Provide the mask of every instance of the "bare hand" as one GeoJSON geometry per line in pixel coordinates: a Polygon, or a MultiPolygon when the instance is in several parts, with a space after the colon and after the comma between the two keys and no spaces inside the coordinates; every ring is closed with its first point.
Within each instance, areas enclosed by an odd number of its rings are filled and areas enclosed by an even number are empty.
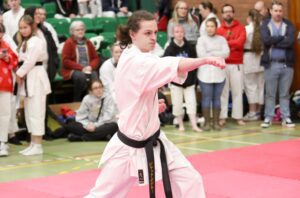
{"type": "Polygon", "coordinates": [[[209,64],[215,66],[215,67],[219,67],[220,69],[224,69],[226,65],[225,60],[224,58],[218,57],[208,57],[206,61],[208,65],[209,64]]]}
{"type": "Polygon", "coordinates": [[[121,7],[120,10],[120,12],[127,14],[128,12],[128,8],[126,7],[121,7]]]}
{"type": "Polygon", "coordinates": [[[76,16],[76,15],[72,13],[72,14],[69,15],[69,18],[75,18],[76,16]]]}
{"type": "Polygon", "coordinates": [[[90,66],[85,66],[87,67],[83,67],[82,72],[85,73],[91,73],[92,71],[92,67],[90,66]]]}
{"type": "Polygon", "coordinates": [[[16,76],[16,80],[18,84],[18,85],[22,85],[23,81],[23,79],[17,75],[16,76]]]}
{"type": "Polygon", "coordinates": [[[86,130],[90,132],[94,132],[95,130],[95,125],[92,123],[88,123],[87,127],[86,125],[86,130]]]}
{"type": "Polygon", "coordinates": [[[161,113],[165,111],[166,109],[166,105],[164,99],[159,99],[159,113],[161,113]]]}

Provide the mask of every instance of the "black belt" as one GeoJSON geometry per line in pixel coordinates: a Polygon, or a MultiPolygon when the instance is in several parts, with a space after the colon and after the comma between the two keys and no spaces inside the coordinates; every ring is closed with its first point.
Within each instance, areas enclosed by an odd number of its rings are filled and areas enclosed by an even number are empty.
{"type": "Polygon", "coordinates": [[[163,143],[159,138],[160,133],[159,129],[154,135],[145,140],[141,141],[134,140],[129,138],[125,135],[122,132],[118,131],[117,135],[122,142],[128,146],[136,148],[145,148],[147,160],[148,172],[149,180],[149,184],[150,198],[155,198],[155,167],[154,154],[153,147],[157,145],[157,140],[160,144],[160,157],[162,169],[162,176],[165,194],[167,198],[172,198],[172,191],[170,182],[169,173],[166,155],[165,150],[163,143]]]}
{"type": "MultiPolygon", "coordinates": [[[[42,66],[43,64],[43,62],[39,61],[35,63],[35,66],[42,66]]],[[[18,63],[19,68],[22,64],[23,66],[24,61],[20,61],[19,63],[18,61],[18,63]]]]}
{"type": "MultiPolygon", "coordinates": [[[[25,83],[24,81],[25,85],[25,92],[27,98],[28,96],[28,91],[27,84],[27,80],[26,75],[24,79],[25,83]]],[[[17,95],[18,89],[18,85],[19,84],[15,83],[14,88],[14,95],[17,95]]],[[[35,65],[36,66],[42,66],[43,64],[43,62],[39,61],[40,62],[36,62],[35,65]]],[[[22,64],[23,66],[24,61],[20,61],[19,63],[18,61],[18,66],[19,68],[22,64]]]]}
{"type": "Polygon", "coordinates": [[[249,52],[254,52],[254,50],[252,49],[244,49],[244,51],[243,49],[244,53],[249,52]]]}

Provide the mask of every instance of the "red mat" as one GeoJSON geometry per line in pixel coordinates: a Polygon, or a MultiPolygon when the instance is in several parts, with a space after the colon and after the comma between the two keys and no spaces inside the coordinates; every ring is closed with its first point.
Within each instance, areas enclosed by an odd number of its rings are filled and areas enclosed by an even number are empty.
{"type": "MultiPolygon", "coordinates": [[[[208,198],[296,198],[300,198],[300,139],[288,141],[279,142],[261,145],[221,151],[191,156],[189,159],[197,170],[203,175],[206,193],[208,198]]],[[[18,197],[27,198],[57,198],[61,197],[72,198],[83,197],[94,184],[100,170],[93,170],[61,175],[53,176],[36,179],[4,183],[0,184],[0,197],[9,198],[14,198],[18,197]]],[[[148,197],[147,191],[148,187],[133,187],[129,194],[128,198],[144,197],[148,197]]],[[[157,198],[164,197],[161,183],[157,183],[157,198]]]]}

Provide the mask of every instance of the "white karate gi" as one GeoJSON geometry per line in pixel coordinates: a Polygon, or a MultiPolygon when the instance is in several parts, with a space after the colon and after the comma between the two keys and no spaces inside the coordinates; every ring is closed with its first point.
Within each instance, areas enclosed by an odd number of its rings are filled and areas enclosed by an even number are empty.
{"type": "MultiPolygon", "coordinates": [[[[51,93],[51,89],[49,79],[45,67],[48,56],[47,54],[47,50],[44,46],[42,40],[36,36],[32,36],[27,42],[27,47],[26,52],[22,51],[23,46],[21,46],[19,54],[19,62],[23,61],[23,63],[16,73],[18,76],[27,78],[27,84],[28,96],[24,99],[25,113],[25,118],[28,130],[28,131],[34,135],[40,136],[44,135],[45,131],[45,125],[46,97],[47,94],[51,93]],[[36,66],[36,62],[43,62],[43,66],[36,66]]],[[[20,95],[26,96],[25,89],[25,81],[18,90],[20,95]]]]}
{"type": "MultiPolygon", "coordinates": [[[[245,51],[243,61],[244,59],[243,69],[244,67],[244,86],[245,92],[247,96],[248,102],[252,104],[258,103],[259,104],[264,104],[264,67],[260,66],[260,62],[261,56],[260,54],[258,55],[253,52],[246,52],[245,51]]],[[[254,27],[253,23],[251,23],[245,27],[246,31],[246,41],[244,45],[245,50],[246,49],[251,49],[252,40],[253,40],[254,27]]]]}
{"type": "MultiPolygon", "coordinates": [[[[159,112],[157,92],[157,89],[167,83],[176,80],[177,83],[183,83],[185,79],[179,77],[177,70],[180,58],[174,57],[169,57],[161,58],[149,53],[142,53],[136,46],[132,45],[124,50],[120,58],[116,72],[115,81],[116,98],[118,107],[120,112],[118,124],[120,131],[128,137],[135,140],[144,140],[153,135],[159,129],[160,125],[158,116],[159,112]]],[[[125,197],[130,190],[130,187],[138,183],[138,170],[143,170],[145,184],[148,184],[148,175],[145,148],[137,149],[126,145],[120,141],[116,134],[110,141],[104,151],[100,164],[104,164],[103,170],[98,178],[95,186],[86,197],[102,198],[125,197]]],[[[173,197],[191,197],[196,198],[205,196],[202,180],[200,175],[182,154],[167,138],[162,131],[160,137],[165,146],[173,197]]],[[[155,165],[155,179],[159,181],[162,177],[160,161],[160,147],[154,147],[155,165]]]]}

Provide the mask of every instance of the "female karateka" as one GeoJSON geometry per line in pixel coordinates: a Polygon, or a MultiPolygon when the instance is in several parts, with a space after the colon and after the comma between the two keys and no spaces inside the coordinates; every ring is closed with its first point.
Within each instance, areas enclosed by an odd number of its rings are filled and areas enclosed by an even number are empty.
{"type": "Polygon", "coordinates": [[[195,59],[191,58],[171,57],[160,58],[148,52],[155,48],[157,28],[157,24],[153,15],[145,11],[136,11],[129,19],[127,32],[122,34],[121,45],[126,46],[119,60],[116,72],[115,81],[116,100],[119,111],[119,131],[109,142],[102,156],[100,164],[104,164],[103,170],[98,178],[95,186],[86,197],[105,198],[119,197],[122,198],[126,196],[130,189],[134,184],[149,184],[150,198],[155,197],[155,181],[162,178],[164,186],[166,197],[205,197],[204,189],[202,179],[200,175],[192,166],[179,150],[167,138],[163,132],[160,132],[159,109],[159,104],[157,94],[158,88],[169,82],[174,81],[178,83],[183,83],[186,77],[188,72],[204,64],[209,63],[223,68],[225,64],[224,59],[220,58],[202,58],[195,59]]]}
{"type": "Polygon", "coordinates": [[[45,125],[46,97],[51,91],[49,79],[44,65],[47,63],[47,50],[44,46],[41,39],[34,35],[33,29],[34,27],[34,21],[32,17],[28,15],[24,15],[19,22],[19,32],[17,37],[19,45],[18,47],[19,57],[19,68],[16,73],[17,77],[16,77],[18,84],[18,93],[23,96],[25,96],[24,103],[26,125],[28,130],[31,135],[31,142],[28,147],[19,152],[24,155],[35,155],[43,153],[42,144],[42,137],[45,132],[45,125]]]}

